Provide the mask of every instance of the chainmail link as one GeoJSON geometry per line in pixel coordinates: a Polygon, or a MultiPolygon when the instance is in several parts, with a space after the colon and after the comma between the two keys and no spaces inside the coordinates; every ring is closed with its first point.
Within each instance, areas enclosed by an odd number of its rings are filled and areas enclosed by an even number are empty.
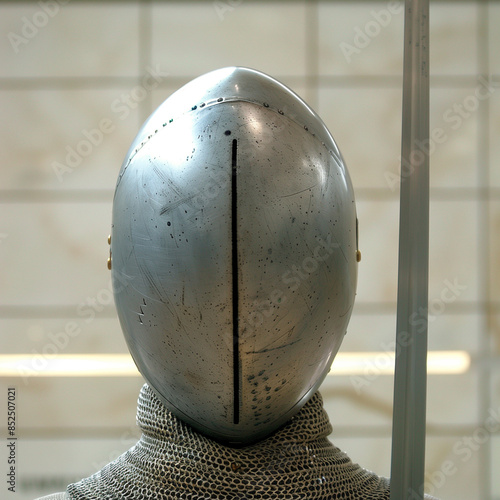
{"type": "Polygon", "coordinates": [[[95,474],[74,484],[69,485],[67,490],[72,500],[159,500],[188,499],[192,500],[229,499],[345,499],[356,500],[389,499],[389,482],[351,462],[347,455],[331,444],[327,437],[332,429],[322,403],[322,397],[318,392],[290,422],[265,440],[243,448],[234,448],[222,445],[196,432],[169,412],[146,384],[142,389],[139,398],[137,420],[143,434],[136,445],[95,474]]]}

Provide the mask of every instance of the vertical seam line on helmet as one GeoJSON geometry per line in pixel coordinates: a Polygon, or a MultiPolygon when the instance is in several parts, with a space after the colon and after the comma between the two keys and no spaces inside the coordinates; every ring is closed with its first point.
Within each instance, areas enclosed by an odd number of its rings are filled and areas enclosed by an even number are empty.
{"type": "Polygon", "coordinates": [[[237,227],[238,223],[237,218],[237,141],[235,138],[232,142],[231,164],[232,168],[231,197],[231,223],[232,245],[232,286],[233,340],[233,424],[239,424],[240,402],[240,370],[239,347],[239,312],[238,275],[238,238],[237,227]]]}

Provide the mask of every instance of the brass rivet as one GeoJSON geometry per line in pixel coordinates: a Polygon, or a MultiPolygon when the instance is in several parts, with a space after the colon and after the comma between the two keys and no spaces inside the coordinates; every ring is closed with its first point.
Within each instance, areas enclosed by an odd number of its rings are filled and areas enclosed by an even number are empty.
{"type": "Polygon", "coordinates": [[[356,252],[356,261],[359,262],[361,261],[361,253],[358,249],[356,252]]]}
{"type": "MultiPolygon", "coordinates": [[[[111,251],[111,247],[109,253],[109,258],[107,260],[107,266],[108,270],[111,270],[112,266],[111,251]]],[[[108,243],[110,246],[111,242],[111,235],[108,235],[108,243]]]]}

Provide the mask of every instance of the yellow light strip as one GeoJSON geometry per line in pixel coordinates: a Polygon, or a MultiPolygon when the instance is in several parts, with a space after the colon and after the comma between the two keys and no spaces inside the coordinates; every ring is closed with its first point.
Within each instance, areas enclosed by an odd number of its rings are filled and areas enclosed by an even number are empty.
{"type": "MultiPolygon", "coordinates": [[[[126,354],[68,355],[34,355],[22,354],[20,355],[0,355],[0,377],[119,377],[140,375],[130,355],[126,354]]],[[[337,354],[329,375],[394,375],[394,353],[386,352],[345,352],[337,354]]],[[[470,366],[470,355],[465,351],[429,351],[427,365],[429,374],[457,374],[466,372],[470,366]]]]}
{"type": "MultiPolygon", "coordinates": [[[[334,361],[329,375],[394,375],[395,356],[394,352],[346,352],[338,354],[334,361]]],[[[470,368],[470,355],[465,351],[429,351],[427,358],[427,370],[428,374],[457,374],[464,373],[470,368]]]]}
{"type": "Polygon", "coordinates": [[[107,377],[138,376],[140,375],[130,355],[126,354],[105,354],[87,355],[83,354],[53,355],[23,355],[0,355],[0,376],[42,377],[86,377],[107,377]]]}

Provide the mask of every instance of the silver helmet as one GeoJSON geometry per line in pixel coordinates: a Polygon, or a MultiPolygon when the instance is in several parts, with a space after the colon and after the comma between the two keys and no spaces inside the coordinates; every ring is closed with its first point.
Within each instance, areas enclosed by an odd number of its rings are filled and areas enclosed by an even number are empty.
{"type": "Polygon", "coordinates": [[[343,339],[353,306],[357,275],[357,220],[352,185],[338,147],[321,119],[293,92],[273,78],[254,70],[232,66],[205,74],[176,91],[149,117],[133,142],[119,173],[114,199],[111,244],[113,281],[117,311],[128,346],[140,372],[168,409],[202,433],[229,444],[249,444],[266,436],[290,419],[316,391],[326,375],[343,339]]]}

